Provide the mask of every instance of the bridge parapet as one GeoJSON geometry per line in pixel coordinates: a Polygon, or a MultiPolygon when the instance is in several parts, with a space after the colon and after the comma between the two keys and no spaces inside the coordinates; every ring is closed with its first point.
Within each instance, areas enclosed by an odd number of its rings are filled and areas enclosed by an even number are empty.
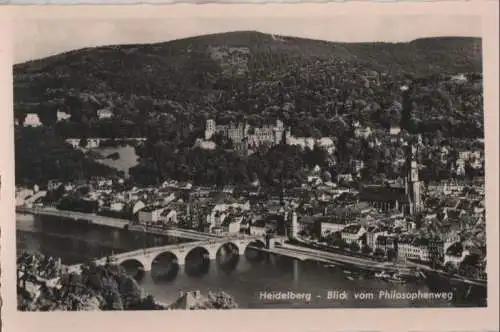
{"type": "MultiPolygon", "coordinates": [[[[247,247],[256,240],[264,244],[262,237],[252,236],[253,237],[239,235],[230,237],[191,242],[187,243],[140,249],[114,255],[110,257],[105,257],[95,260],[96,264],[103,265],[110,259],[117,264],[121,264],[127,261],[135,261],[141,264],[145,271],[150,271],[155,260],[160,255],[168,253],[172,255],[178,265],[184,265],[187,257],[190,252],[196,248],[200,248],[208,253],[208,257],[211,261],[215,259],[219,250],[223,246],[229,243],[233,245],[237,248],[240,255],[244,254],[247,247]]],[[[73,271],[79,270],[80,265],[74,265],[69,268],[73,271]]]]}

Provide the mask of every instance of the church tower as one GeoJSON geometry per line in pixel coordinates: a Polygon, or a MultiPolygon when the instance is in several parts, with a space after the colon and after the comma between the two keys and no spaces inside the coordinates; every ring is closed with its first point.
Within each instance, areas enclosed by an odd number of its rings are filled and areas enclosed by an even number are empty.
{"type": "Polygon", "coordinates": [[[408,148],[407,162],[406,169],[406,181],[405,186],[408,199],[409,203],[409,211],[410,215],[414,215],[421,211],[422,207],[421,192],[421,183],[419,179],[418,164],[416,158],[416,148],[414,144],[410,144],[408,148]]]}
{"type": "MultiPolygon", "coordinates": [[[[410,215],[414,215],[421,211],[422,207],[421,194],[421,183],[419,179],[417,157],[417,146],[414,139],[411,138],[407,143],[406,152],[406,161],[405,192],[408,198],[409,204],[409,211],[410,215]]],[[[401,129],[405,129],[413,138],[416,133],[415,123],[413,123],[411,114],[413,109],[413,100],[411,97],[411,87],[405,86],[401,88],[403,96],[403,105],[401,117],[401,129]]]]}

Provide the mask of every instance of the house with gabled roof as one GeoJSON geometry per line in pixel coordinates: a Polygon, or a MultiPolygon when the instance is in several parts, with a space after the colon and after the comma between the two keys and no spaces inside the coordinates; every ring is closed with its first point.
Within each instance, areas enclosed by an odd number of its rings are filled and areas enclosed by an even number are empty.
{"type": "Polygon", "coordinates": [[[170,208],[166,208],[161,212],[160,217],[160,221],[164,224],[177,224],[177,213],[175,209],[170,208]]]}
{"type": "Polygon", "coordinates": [[[341,232],[341,236],[344,241],[349,244],[353,242],[357,243],[361,246],[364,239],[366,239],[366,228],[363,226],[359,224],[350,224],[343,228],[341,232]]]}

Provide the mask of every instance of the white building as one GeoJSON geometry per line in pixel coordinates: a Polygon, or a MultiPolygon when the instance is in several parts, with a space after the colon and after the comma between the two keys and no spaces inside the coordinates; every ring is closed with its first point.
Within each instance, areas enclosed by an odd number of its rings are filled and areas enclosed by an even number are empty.
{"type": "Polygon", "coordinates": [[[38,114],[34,113],[29,113],[25,115],[27,116],[26,117],[24,121],[24,127],[37,127],[42,125],[42,124],[39,118],[38,114]]]}
{"type": "Polygon", "coordinates": [[[320,233],[323,237],[328,235],[329,234],[341,231],[347,225],[343,224],[336,223],[330,222],[321,222],[320,225],[320,233]]]}
{"type": "Polygon", "coordinates": [[[160,221],[165,224],[177,224],[177,212],[173,209],[171,209],[167,208],[163,210],[160,215],[160,221]]]}
{"type": "Polygon", "coordinates": [[[401,132],[401,128],[398,126],[391,126],[389,131],[390,135],[397,135],[401,132]]]}
{"type": "Polygon", "coordinates": [[[231,210],[237,210],[241,212],[250,210],[250,202],[246,201],[245,203],[237,203],[239,202],[231,203],[223,203],[215,205],[207,216],[207,224],[215,226],[215,225],[219,224],[224,220],[220,220],[220,217],[216,217],[222,213],[224,213],[224,217],[228,213],[225,213],[231,210]]]}
{"type": "Polygon", "coordinates": [[[265,235],[267,230],[265,226],[256,226],[252,225],[250,228],[250,234],[253,236],[263,236],[265,235]]]}
{"type": "Polygon", "coordinates": [[[133,204],[132,213],[134,214],[138,213],[138,212],[146,207],[145,203],[143,201],[139,200],[140,201],[135,202],[134,206],[133,204]]]}
{"type": "Polygon", "coordinates": [[[326,150],[328,154],[332,154],[335,152],[336,148],[334,143],[332,139],[328,137],[323,137],[316,140],[316,145],[325,150],[326,150]]]}
{"type": "Polygon", "coordinates": [[[354,131],[355,138],[356,137],[362,137],[366,139],[367,138],[372,134],[372,131],[370,127],[366,127],[364,128],[360,127],[356,127],[354,131]]]}
{"type": "Polygon", "coordinates": [[[204,150],[213,150],[216,148],[216,144],[212,141],[197,139],[195,142],[194,146],[195,148],[197,147],[204,150]]]}
{"type": "Polygon", "coordinates": [[[380,230],[380,228],[376,226],[369,226],[367,230],[367,238],[366,243],[370,248],[375,249],[375,245],[378,237],[383,235],[387,235],[389,234],[385,231],[380,230]]]}
{"type": "Polygon", "coordinates": [[[425,262],[430,262],[430,252],[428,246],[422,245],[414,242],[408,243],[398,243],[398,256],[403,259],[408,259],[419,260],[425,262]]]}
{"type": "Polygon", "coordinates": [[[110,204],[110,210],[118,212],[123,211],[125,204],[121,202],[114,202],[110,204]]]}
{"type": "Polygon", "coordinates": [[[226,218],[225,222],[223,223],[223,227],[227,233],[232,234],[236,234],[240,233],[241,227],[242,222],[244,218],[241,216],[236,216],[238,217],[234,217],[226,218]]]}
{"type": "Polygon", "coordinates": [[[357,224],[350,224],[343,228],[341,232],[341,236],[344,241],[349,244],[353,242],[357,242],[360,247],[362,244],[362,237],[366,234],[366,230],[364,226],[357,224]]]}
{"type": "Polygon", "coordinates": [[[211,119],[208,119],[206,122],[205,134],[204,136],[206,141],[210,140],[212,137],[216,132],[216,125],[215,120],[211,119]]]}
{"type": "Polygon", "coordinates": [[[112,118],[114,114],[111,110],[107,109],[100,109],[102,110],[98,110],[97,113],[98,119],[108,119],[112,118]]]}
{"type": "Polygon", "coordinates": [[[147,207],[145,208],[144,208],[138,212],[138,219],[140,223],[156,223],[161,220],[161,215],[164,210],[164,208],[154,207],[147,207]]]}
{"type": "Polygon", "coordinates": [[[353,181],[353,179],[352,174],[348,173],[344,174],[339,174],[337,177],[337,182],[349,182],[353,181]]]}
{"type": "Polygon", "coordinates": [[[33,195],[34,195],[34,191],[31,189],[24,188],[16,190],[16,196],[15,194],[16,200],[16,206],[21,206],[25,204],[25,200],[33,195]]]}
{"type": "Polygon", "coordinates": [[[57,111],[57,121],[60,122],[58,121],[63,121],[71,118],[71,115],[65,112],[59,111],[57,111]]]}
{"type": "Polygon", "coordinates": [[[311,137],[294,137],[290,135],[286,135],[286,144],[288,145],[295,146],[299,146],[303,149],[307,148],[312,149],[314,148],[315,143],[315,139],[311,137]]]}
{"type": "MultiPolygon", "coordinates": [[[[86,140],[86,145],[82,148],[93,149],[98,148],[100,145],[101,139],[99,138],[89,138],[87,139],[86,140]]],[[[79,138],[70,138],[65,140],[65,142],[69,144],[74,148],[79,148],[80,146],[81,139],[79,138]]]]}

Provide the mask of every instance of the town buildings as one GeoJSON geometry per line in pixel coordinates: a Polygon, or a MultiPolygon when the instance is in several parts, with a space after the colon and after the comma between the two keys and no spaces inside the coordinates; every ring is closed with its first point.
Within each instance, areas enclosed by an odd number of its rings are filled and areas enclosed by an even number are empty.
{"type": "Polygon", "coordinates": [[[366,230],[364,226],[357,224],[352,224],[343,228],[341,232],[341,236],[342,240],[349,244],[353,243],[353,242],[357,243],[360,247],[365,243],[362,242],[366,242],[366,230]]]}
{"type": "Polygon", "coordinates": [[[410,259],[423,262],[431,262],[431,256],[429,248],[427,239],[409,235],[400,238],[397,245],[397,250],[398,258],[405,260],[410,259]]]}

